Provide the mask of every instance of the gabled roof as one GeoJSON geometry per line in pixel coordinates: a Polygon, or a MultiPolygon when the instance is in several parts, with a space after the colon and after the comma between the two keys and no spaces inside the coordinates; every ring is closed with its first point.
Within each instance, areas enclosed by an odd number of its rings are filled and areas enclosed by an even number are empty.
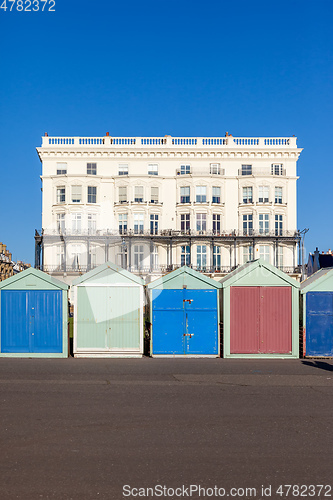
{"type": "Polygon", "coordinates": [[[63,290],[68,290],[69,286],[63,282],[57,279],[52,277],[44,272],[31,267],[19,273],[0,282],[0,289],[17,282],[17,286],[21,280],[23,280],[29,276],[33,276],[45,282],[63,290]]]}
{"type": "Polygon", "coordinates": [[[187,274],[203,282],[210,286],[217,288],[221,288],[221,284],[217,281],[216,281],[193,269],[187,266],[182,267],[177,269],[153,281],[147,285],[149,289],[162,285],[167,282],[183,274],[187,274]]]}
{"type": "Polygon", "coordinates": [[[333,278],[333,267],[329,268],[323,268],[314,273],[301,283],[300,287],[301,289],[301,293],[304,293],[309,291],[324,281],[329,278],[333,278]]]}
{"type": "Polygon", "coordinates": [[[104,273],[117,273],[121,275],[126,279],[130,280],[138,284],[143,285],[144,283],[143,279],[114,264],[110,262],[106,262],[72,281],[72,285],[77,285],[91,279],[96,278],[100,275],[104,273]]]}
{"type": "Polygon", "coordinates": [[[233,271],[221,279],[220,282],[223,288],[230,286],[235,283],[248,274],[258,268],[264,269],[271,273],[280,279],[293,286],[299,288],[299,283],[295,279],[290,277],[285,273],[280,270],[263,259],[256,259],[258,260],[251,261],[237,268],[233,271]]]}

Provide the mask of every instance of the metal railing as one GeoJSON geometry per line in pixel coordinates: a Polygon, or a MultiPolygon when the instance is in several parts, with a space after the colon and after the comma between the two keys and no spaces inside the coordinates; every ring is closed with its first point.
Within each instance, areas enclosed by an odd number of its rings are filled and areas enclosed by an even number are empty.
{"type": "Polygon", "coordinates": [[[296,230],[274,230],[262,232],[258,229],[250,229],[246,230],[241,229],[233,230],[198,230],[190,229],[186,230],[162,229],[156,231],[144,230],[137,230],[130,229],[116,230],[106,229],[94,230],[84,229],[75,231],[68,229],[61,230],[57,229],[45,229],[38,232],[38,233],[45,237],[50,236],[69,237],[103,237],[144,236],[160,236],[177,237],[181,236],[198,237],[226,237],[224,238],[247,237],[274,238],[284,237],[293,238],[299,238],[299,232],[296,230]]]}
{"type": "MultiPolygon", "coordinates": [[[[57,274],[70,273],[83,274],[95,268],[99,265],[86,265],[88,264],[81,265],[76,263],[72,265],[65,264],[57,266],[53,265],[46,265],[38,267],[45,272],[57,274]]],[[[137,266],[127,266],[123,268],[133,273],[146,274],[164,274],[180,268],[184,264],[171,264],[173,265],[137,266]]],[[[219,265],[215,266],[205,265],[198,266],[190,264],[188,267],[203,273],[212,274],[227,274],[241,265],[233,266],[225,266],[219,265]]],[[[277,266],[278,269],[288,274],[299,274],[301,271],[300,266],[277,266]]]]}
{"type": "Polygon", "coordinates": [[[250,175],[259,176],[286,176],[286,169],[282,168],[279,170],[279,174],[271,170],[271,168],[264,169],[260,169],[255,167],[250,171],[242,169],[242,168],[238,169],[238,176],[252,176],[250,175]]]}

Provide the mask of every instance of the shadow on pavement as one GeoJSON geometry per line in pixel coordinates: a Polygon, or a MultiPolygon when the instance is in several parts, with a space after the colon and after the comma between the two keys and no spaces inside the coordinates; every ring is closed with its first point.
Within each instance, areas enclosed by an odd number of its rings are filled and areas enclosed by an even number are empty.
{"type": "Polygon", "coordinates": [[[329,363],[325,361],[311,360],[302,360],[302,364],[303,364],[314,367],[315,368],[319,368],[319,369],[333,372],[333,364],[329,364],[329,363]]]}

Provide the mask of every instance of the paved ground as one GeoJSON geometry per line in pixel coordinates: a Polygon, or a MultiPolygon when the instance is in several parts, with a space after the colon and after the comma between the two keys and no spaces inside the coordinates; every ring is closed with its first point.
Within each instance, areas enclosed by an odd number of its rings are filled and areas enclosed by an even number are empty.
{"type": "MultiPolygon", "coordinates": [[[[279,496],[275,491],[280,484],[317,485],[333,484],[333,362],[292,360],[192,360],[158,359],[116,360],[68,359],[63,360],[1,359],[0,363],[0,499],[112,499],[135,498],[122,495],[130,490],[122,487],[143,488],[165,485],[169,488],[196,485],[206,488],[225,488],[230,497],[236,492],[230,488],[257,488],[255,493],[242,495],[242,489],[234,498],[266,498],[260,487],[272,486],[271,498],[293,498],[298,495],[279,496]]],[[[201,497],[192,490],[192,498],[204,498],[202,489],[201,497]]],[[[321,493],[330,493],[332,499],[333,491],[326,488],[321,493]]],[[[303,490],[309,497],[313,490],[303,490]]],[[[172,495],[158,498],[178,498],[172,495]]]]}

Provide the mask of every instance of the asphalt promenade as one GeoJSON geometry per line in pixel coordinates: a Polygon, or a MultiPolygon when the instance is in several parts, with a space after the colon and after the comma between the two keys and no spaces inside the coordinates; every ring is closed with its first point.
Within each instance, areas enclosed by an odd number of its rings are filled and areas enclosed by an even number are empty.
{"type": "Polygon", "coordinates": [[[0,366],[0,500],[75,499],[174,498],[293,498],[298,497],[333,498],[333,361],[316,360],[149,359],[19,359],[1,358],[0,366]]]}

